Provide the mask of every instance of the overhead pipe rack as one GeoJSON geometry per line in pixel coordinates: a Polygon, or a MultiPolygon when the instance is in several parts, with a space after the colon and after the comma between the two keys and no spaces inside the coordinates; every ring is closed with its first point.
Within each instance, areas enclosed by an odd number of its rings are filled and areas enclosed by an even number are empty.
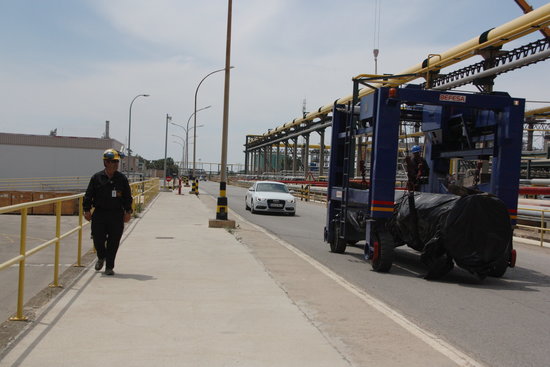
{"type": "MultiPolygon", "coordinates": [[[[449,66],[465,60],[479,54],[481,50],[491,47],[499,47],[514,40],[540,30],[547,31],[546,29],[550,23],[550,3],[549,3],[498,27],[486,31],[479,36],[461,44],[441,54],[431,54],[423,62],[398,73],[399,77],[389,75],[380,76],[380,82],[374,83],[369,87],[359,90],[359,98],[363,97],[374,92],[375,89],[384,86],[396,86],[408,83],[419,78],[425,78],[429,86],[430,76],[449,66]]],[[[317,118],[325,119],[332,110],[334,104],[345,104],[353,99],[353,95],[348,95],[321,107],[316,111],[308,113],[304,117],[298,118],[251,140],[251,145],[261,145],[262,143],[256,140],[270,140],[277,135],[295,130],[301,125],[317,118]]]]}

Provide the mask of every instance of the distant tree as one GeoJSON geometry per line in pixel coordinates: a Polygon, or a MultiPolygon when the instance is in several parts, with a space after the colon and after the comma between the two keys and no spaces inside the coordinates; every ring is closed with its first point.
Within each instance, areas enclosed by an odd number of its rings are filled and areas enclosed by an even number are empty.
{"type": "MultiPolygon", "coordinates": [[[[146,162],[146,167],[147,169],[151,169],[164,170],[164,159],[157,159],[159,160],[147,161],[146,162]]],[[[169,156],[166,160],[166,166],[167,174],[169,175],[175,173],[177,174],[179,172],[178,167],[175,163],[174,160],[170,157],[169,156]]]]}

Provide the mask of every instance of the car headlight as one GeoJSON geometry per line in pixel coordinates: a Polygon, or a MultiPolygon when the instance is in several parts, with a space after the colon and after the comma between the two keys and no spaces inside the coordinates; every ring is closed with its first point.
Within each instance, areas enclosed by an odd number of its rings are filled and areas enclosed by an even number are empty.
{"type": "Polygon", "coordinates": [[[294,199],[290,199],[286,201],[289,203],[294,203],[294,199]]]}
{"type": "Polygon", "coordinates": [[[262,200],[262,198],[256,197],[256,201],[261,202],[262,200]]]}

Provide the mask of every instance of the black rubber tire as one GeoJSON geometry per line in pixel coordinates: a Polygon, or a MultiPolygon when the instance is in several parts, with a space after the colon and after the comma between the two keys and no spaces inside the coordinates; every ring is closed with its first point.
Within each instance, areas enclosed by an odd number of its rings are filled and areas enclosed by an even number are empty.
{"type": "Polygon", "coordinates": [[[377,259],[371,259],[371,264],[374,271],[379,272],[389,272],[392,266],[393,261],[394,249],[393,243],[388,240],[384,241],[381,241],[379,236],[375,234],[374,240],[378,242],[379,246],[379,254],[377,259]]]}
{"type": "Polygon", "coordinates": [[[487,275],[492,277],[496,277],[499,278],[503,276],[507,270],[510,264],[512,257],[513,248],[512,244],[512,240],[510,240],[509,244],[506,250],[507,255],[504,259],[500,259],[496,265],[491,269],[487,275]]]}
{"type": "Polygon", "coordinates": [[[340,228],[339,224],[335,222],[333,227],[334,229],[334,237],[332,241],[330,242],[330,246],[331,252],[336,253],[345,253],[346,248],[347,244],[345,240],[339,238],[340,233],[340,228]]]}
{"type": "Polygon", "coordinates": [[[245,209],[246,211],[250,210],[250,208],[245,199],[245,209]]]}
{"type": "Polygon", "coordinates": [[[503,276],[507,270],[508,266],[508,261],[506,260],[502,260],[496,265],[492,268],[488,274],[489,276],[498,278],[503,276]]]}

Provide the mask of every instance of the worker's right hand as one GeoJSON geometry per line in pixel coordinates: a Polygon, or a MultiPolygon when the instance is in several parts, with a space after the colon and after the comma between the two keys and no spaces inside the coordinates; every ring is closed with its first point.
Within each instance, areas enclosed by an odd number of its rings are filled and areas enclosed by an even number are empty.
{"type": "Polygon", "coordinates": [[[90,211],[86,211],[85,213],[84,211],[84,218],[88,221],[90,221],[92,217],[92,215],[90,211]]]}

